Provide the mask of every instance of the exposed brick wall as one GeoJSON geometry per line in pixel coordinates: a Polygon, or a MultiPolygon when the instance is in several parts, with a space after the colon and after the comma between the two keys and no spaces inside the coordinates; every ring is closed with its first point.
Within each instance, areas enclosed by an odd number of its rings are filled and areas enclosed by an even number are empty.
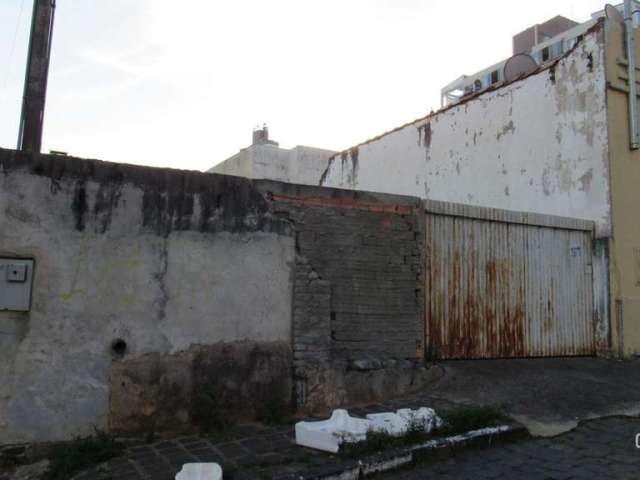
{"type": "MultiPolygon", "coordinates": [[[[330,292],[329,304],[331,347],[332,358],[350,360],[371,357],[404,359],[416,357],[422,335],[422,321],[421,248],[422,233],[417,224],[415,215],[350,209],[333,206],[325,207],[299,204],[293,206],[297,237],[298,254],[306,259],[322,280],[328,281],[330,292]]],[[[321,314],[326,313],[326,305],[315,303],[316,298],[310,298],[311,305],[320,309],[321,314]]],[[[299,283],[296,278],[296,303],[299,283]]]]}
{"type": "Polygon", "coordinates": [[[313,402],[314,397],[327,399],[335,388],[330,377],[323,369],[354,369],[373,370],[407,364],[422,358],[424,333],[423,216],[417,200],[401,197],[279,184],[270,184],[265,187],[275,212],[292,222],[296,235],[297,260],[294,284],[293,345],[295,374],[300,379],[307,379],[306,385],[298,388],[299,403],[313,402]]]}
{"type": "Polygon", "coordinates": [[[304,257],[298,256],[296,260],[295,271],[293,309],[293,332],[294,344],[293,348],[294,356],[298,364],[306,364],[325,365],[329,362],[331,353],[331,325],[330,320],[331,310],[331,293],[330,284],[327,280],[323,280],[304,257]]]}

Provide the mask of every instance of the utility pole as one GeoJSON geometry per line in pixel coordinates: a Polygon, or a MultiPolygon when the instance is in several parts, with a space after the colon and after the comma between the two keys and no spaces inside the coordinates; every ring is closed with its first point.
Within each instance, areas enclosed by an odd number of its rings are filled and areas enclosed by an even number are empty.
{"type": "Polygon", "coordinates": [[[50,57],[55,8],[56,4],[55,0],[34,0],[28,55],[24,86],[23,98],[18,137],[18,150],[36,153],[40,153],[41,148],[44,113],[50,57]]]}

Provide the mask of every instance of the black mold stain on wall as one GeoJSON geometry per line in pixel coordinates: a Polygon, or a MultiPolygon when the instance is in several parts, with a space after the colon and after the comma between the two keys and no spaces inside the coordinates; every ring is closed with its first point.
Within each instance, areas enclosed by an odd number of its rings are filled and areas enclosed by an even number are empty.
{"type": "Polygon", "coordinates": [[[75,186],[72,204],[71,206],[75,220],[75,226],[76,230],[82,232],[85,228],[85,215],[88,210],[86,187],[85,182],[77,181],[75,186]]]}
{"type": "Polygon", "coordinates": [[[122,183],[115,183],[113,184],[100,184],[96,197],[94,205],[93,212],[95,223],[95,229],[96,233],[104,234],[110,226],[113,212],[118,206],[122,188],[122,183]]]}
{"type": "Polygon", "coordinates": [[[34,155],[0,148],[0,167],[7,174],[20,170],[49,179],[51,185],[50,194],[57,195],[67,191],[65,184],[72,184],[73,196],[70,207],[74,215],[76,231],[84,231],[90,224],[96,233],[103,234],[110,230],[115,210],[124,206],[123,187],[128,185],[142,190],[141,227],[165,238],[173,231],[194,230],[202,233],[260,231],[291,235],[290,226],[285,220],[272,217],[266,198],[254,188],[253,181],[243,178],[189,171],[146,167],[83,159],[48,155],[34,155]],[[89,195],[93,190],[87,188],[88,182],[97,186],[96,195],[89,195]]]}
{"type": "Polygon", "coordinates": [[[427,149],[429,149],[431,145],[432,134],[430,122],[426,122],[426,123],[422,125],[417,127],[418,135],[418,145],[423,146],[427,149]]]}
{"type": "Polygon", "coordinates": [[[194,198],[193,194],[182,191],[166,193],[155,190],[145,190],[143,194],[142,214],[143,220],[143,226],[152,228],[157,233],[163,236],[167,236],[172,231],[190,230],[191,226],[191,220],[194,210],[194,198]]]}

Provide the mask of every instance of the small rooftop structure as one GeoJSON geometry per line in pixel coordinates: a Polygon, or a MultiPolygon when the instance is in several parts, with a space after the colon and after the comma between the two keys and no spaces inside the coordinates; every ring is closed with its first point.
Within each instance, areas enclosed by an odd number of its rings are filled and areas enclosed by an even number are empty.
{"type": "Polygon", "coordinates": [[[265,123],[261,126],[257,126],[253,131],[252,140],[252,145],[263,145],[267,144],[277,146],[280,144],[269,139],[269,132],[268,127],[265,123]]]}

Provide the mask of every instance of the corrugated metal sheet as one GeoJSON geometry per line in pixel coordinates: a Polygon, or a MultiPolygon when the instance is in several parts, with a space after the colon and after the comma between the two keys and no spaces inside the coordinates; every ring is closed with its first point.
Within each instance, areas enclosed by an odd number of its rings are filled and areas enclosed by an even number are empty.
{"type": "Polygon", "coordinates": [[[439,214],[426,212],[426,334],[427,354],[435,358],[499,358],[541,356],[586,355],[595,353],[594,338],[590,232],[577,230],[439,214]]]}

